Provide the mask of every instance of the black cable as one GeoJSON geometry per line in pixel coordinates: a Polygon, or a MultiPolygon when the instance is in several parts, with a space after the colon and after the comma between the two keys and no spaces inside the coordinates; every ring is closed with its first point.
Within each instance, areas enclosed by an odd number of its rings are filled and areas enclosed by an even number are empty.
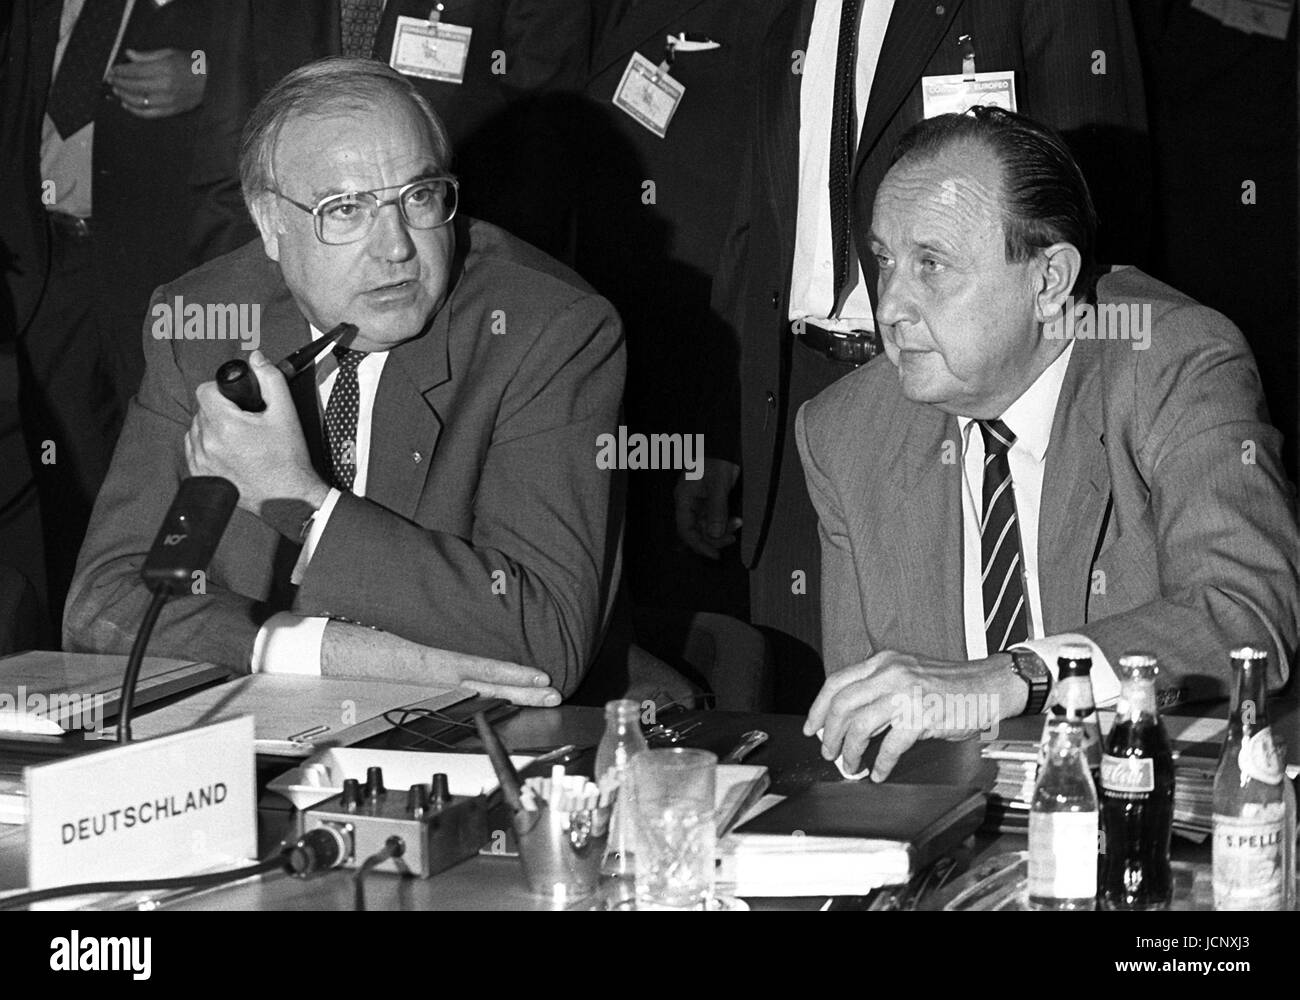
{"type": "Polygon", "coordinates": [[[132,742],[131,724],[137,682],[147,644],[163,606],[170,596],[165,589],[160,588],[153,591],[152,597],[134,641],[128,660],[119,701],[117,739],[119,744],[132,742]]]}
{"type": "Polygon", "coordinates": [[[369,871],[391,858],[401,857],[404,853],[405,847],[404,843],[400,837],[395,835],[387,838],[384,848],[367,858],[354,875],[354,910],[358,912],[366,912],[364,881],[369,871]]]}
{"type": "Polygon", "coordinates": [[[219,885],[285,868],[284,852],[256,863],[240,868],[219,872],[149,880],[131,880],[77,884],[32,891],[0,899],[0,910],[12,909],[33,903],[62,897],[95,894],[146,891],[180,888],[203,888],[219,885]]]}

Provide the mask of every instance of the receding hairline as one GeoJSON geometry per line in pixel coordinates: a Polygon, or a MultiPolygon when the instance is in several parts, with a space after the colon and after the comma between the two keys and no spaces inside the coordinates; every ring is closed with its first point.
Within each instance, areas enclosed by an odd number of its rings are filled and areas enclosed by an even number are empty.
{"type": "Polygon", "coordinates": [[[267,157],[269,178],[278,187],[280,183],[276,170],[285,131],[294,126],[308,126],[333,120],[355,119],[360,115],[391,112],[398,107],[404,107],[406,115],[417,122],[426,140],[428,149],[426,158],[432,170],[445,171],[449,165],[440,158],[437,140],[432,124],[414,102],[378,104],[355,95],[341,95],[322,106],[296,113],[289,113],[272,128],[266,138],[267,157]]]}

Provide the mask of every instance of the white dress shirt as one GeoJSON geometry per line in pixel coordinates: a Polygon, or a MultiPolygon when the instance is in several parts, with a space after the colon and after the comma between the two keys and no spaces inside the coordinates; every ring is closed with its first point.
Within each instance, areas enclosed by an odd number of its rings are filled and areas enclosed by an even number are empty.
{"type": "MultiPolygon", "coordinates": [[[[1073,346],[1072,340],[1061,354],[1018,399],[1007,408],[1000,418],[1017,437],[1008,452],[1021,546],[1024,588],[1029,608],[1029,641],[1019,644],[1039,654],[1055,677],[1060,647],[1068,642],[1081,643],[1092,649],[1092,680],[1096,704],[1105,705],[1119,698],[1120,682],[1100,647],[1082,635],[1071,633],[1044,637],[1039,578],[1038,530],[1044,469],[1056,407],[1073,346]]],[[[985,632],[980,524],[985,456],[983,437],[970,417],[957,418],[963,439],[964,487],[962,491],[964,625],[968,658],[975,661],[990,655],[985,632]]]]}
{"type": "MultiPolygon", "coordinates": [[[[321,646],[328,619],[321,617],[305,617],[282,611],[268,619],[257,635],[251,659],[252,672],[319,675],[321,670],[321,646]]],[[[351,493],[363,498],[366,493],[373,407],[382,371],[389,352],[373,352],[359,362],[357,369],[359,395],[357,429],[355,445],[356,473],[351,493]]],[[[301,580],[340,496],[339,489],[331,488],[326,499],[314,517],[291,579],[297,585],[301,580]]],[[[338,371],[332,353],[317,363],[317,373],[329,371],[318,383],[317,392],[320,413],[323,417],[338,371]]],[[[310,331],[314,342],[324,334],[313,326],[310,331]]]]}
{"type": "MultiPolygon", "coordinates": [[[[859,263],[854,262],[856,283],[837,318],[830,318],[835,306],[834,270],[829,201],[829,164],[835,73],[842,0],[816,0],[800,88],[798,196],[795,247],[791,285],[789,320],[808,318],[820,326],[843,332],[875,329],[871,303],[859,263]]],[[[860,133],[885,34],[893,8],[893,0],[864,0],[861,8],[857,46],[855,105],[857,129],[860,133]]]]}

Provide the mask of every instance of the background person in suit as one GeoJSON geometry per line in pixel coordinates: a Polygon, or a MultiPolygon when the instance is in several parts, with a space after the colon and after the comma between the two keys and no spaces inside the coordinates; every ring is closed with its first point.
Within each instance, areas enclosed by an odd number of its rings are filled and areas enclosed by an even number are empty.
{"type": "Polygon", "coordinates": [[[360,334],[327,365],[289,385],[258,351],[251,356],[268,409],[246,414],[220,396],[210,377],[238,348],[230,340],[146,340],[150,363],[97,505],[64,623],[68,649],[126,653],[149,598],[137,572],[180,479],[187,474],[225,476],[240,490],[240,503],[199,592],[172,601],[163,611],[150,648],[159,654],[197,657],[232,668],[388,677],[460,684],[529,704],[555,704],[575,689],[596,652],[617,584],[621,514],[617,475],[596,467],[597,436],[615,431],[624,367],[621,327],[610,305],[561,265],[489,224],[454,215],[454,187],[444,178],[451,153],[442,125],[411,82],[377,61],[333,58],[297,70],[272,89],[252,118],[240,175],[262,239],[159,290],[155,302],[218,303],[237,297],[259,305],[263,349],[281,355],[346,319],[360,334]]]}
{"type": "MultiPolygon", "coordinates": [[[[639,0],[633,3],[593,0],[594,37],[589,74],[579,99],[557,99],[554,117],[569,131],[575,268],[617,307],[626,327],[629,357],[625,415],[630,434],[695,432],[719,374],[735,365],[734,344],[709,317],[713,268],[730,220],[736,185],[752,122],[747,112],[756,83],[757,47],[773,10],[768,0],[639,0]],[[669,70],[684,92],[663,138],[614,103],[626,70],[637,54],[656,65],[664,59],[667,38],[683,39],[669,70]]],[[[633,597],[641,606],[719,611],[743,618],[749,614],[745,573],[733,553],[720,563],[703,563],[677,541],[672,513],[672,493],[678,471],[634,471],[629,486],[626,577],[633,597]]]]}
{"type": "MultiPolygon", "coordinates": [[[[138,339],[141,317],[154,287],[184,271],[188,181],[196,108],[204,95],[204,60],[211,15],[209,0],[175,0],[162,6],[147,0],[18,0],[8,34],[0,106],[0,187],[8,198],[3,237],[9,255],[3,270],[13,311],[16,351],[0,365],[13,365],[0,381],[0,418],[12,411],[14,385],[35,488],[14,493],[24,504],[39,496],[45,566],[18,566],[41,590],[54,621],[58,621],[97,489],[104,478],[126,404],[139,382],[144,363],[138,339]]],[[[26,546],[27,540],[4,537],[0,545],[10,555],[26,546]]],[[[31,520],[4,518],[7,525],[31,520]]]]}
{"type": "MultiPolygon", "coordinates": [[[[462,182],[463,209],[555,255],[564,255],[567,243],[562,200],[553,193],[564,186],[559,127],[536,102],[537,95],[554,90],[576,91],[581,85],[590,46],[591,16],[587,2],[542,0],[443,0],[442,22],[472,29],[462,82],[409,76],[443,121],[457,155],[452,168],[462,182]]],[[[399,17],[426,21],[434,7],[430,0],[235,0],[223,6],[222,26],[213,41],[211,90],[204,111],[195,184],[200,205],[190,240],[195,266],[240,246],[257,235],[241,195],[237,167],[239,139],[249,114],[264,94],[293,69],[330,55],[361,56],[389,64],[399,17]]]]}
{"type": "MultiPolygon", "coordinates": [[[[739,372],[721,381],[705,432],[709,461],[703,479],[678,486],[677,515],[682,537],[698,552],[711,557],[738,537],[728,526],[728,497],[739,481],[741,559],[750,570],[751,615],[778,644],[780,707],[803,711],[821,680],[816,520],[792,444],[792,423],[799,406],[878,350],[873,315],[874,269],[865,242],[871,201],[899,135],[923,116],[922,77],[963,72],[963,35],[972,36],[978,71],[1014,71],[1018,107],[1063,131],[1098,192],[1103,218],[1102,260],[1140,263],[1147,189],[1142,88],[1127,7],[1121,0],[1051,3],[998,0],[959,0],[942,4],[804,0],[781,9],[762,45],[750,156],[738,179],[735,216],[714,274],[714,309],[739,349],[739,372]],[[831,170],[832,134],[841,136],[842,160],[831,170]],[[834,96],[838,81],[844,98],[837,132],[834,96]],[[838,177],[836,210],[831,205],[832,172],[838,177]],[[805,335],[794,336],[791,323],[800,320],[805,335]]],[[[861,447],[873,448],[873,431],[867,430],[861,447]]]]}
{"type": "Polygon", "coordinates": [[[1113,666],[1126,651],[1153,651],[1170,698],[1226,695],[1229,648],[1247,640],[1269,651],[1270,687],[1283,686],[1295,659],[1300,621],[1300,548],[1292,489],[1280,468],[1280,434],[1267,423],[1256,366],[1240,333],[1224,318],[1131,267],[1103,275],[1092,290],[1095,218],[1083,176],[1058,137],[1030,120],[991,108],[925,121],[907,134],[875,199],[869,243],[878,266],[878,313],[887,356],[844,379],[801,409],[795,428],[822,539],[827,681],[808,716],[806,734],[822,729],[824,754],[854,767],[871,736],[890,726],[872,773],[880,781],[918,736],[958,736],[899,713],[927,696],[993,695],[1001,717],[1042,710],[1061,643],[1080,641],[1090,647],[1098,703],[1119,695],[1113,666]],[[1093,339],[1075,336],[1087,315],[1094,316],[1093,339]],[[859,444],[870,427],[874,447],[859,444]]]}

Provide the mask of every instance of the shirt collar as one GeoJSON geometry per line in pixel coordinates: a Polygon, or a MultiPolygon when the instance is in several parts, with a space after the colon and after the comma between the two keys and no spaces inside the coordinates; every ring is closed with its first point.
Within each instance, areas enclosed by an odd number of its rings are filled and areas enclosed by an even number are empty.
{"type": "MultiPolygon", "coordinates": [[[[1043,462],[1050,439],[1051,430],[1060,393],[1073,347],[1073,341],[1069,341],[1064,351],[1040,375],[1003,413],[1000,419],[1017,436],[1013,448],[1026,450],[1037,462],[1043,462]]],[[[966,439],[973,417],[958,417],[960,431],[966,439]]]]}

